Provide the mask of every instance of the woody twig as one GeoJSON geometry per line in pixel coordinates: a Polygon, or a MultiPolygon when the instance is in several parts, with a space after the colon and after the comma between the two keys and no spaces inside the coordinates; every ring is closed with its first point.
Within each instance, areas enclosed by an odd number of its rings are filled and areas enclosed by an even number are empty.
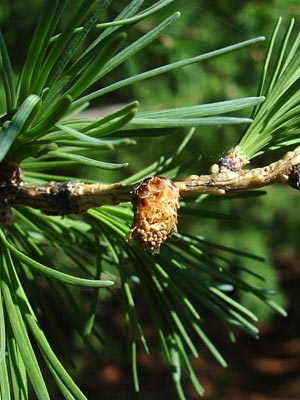
{"type": "MultiPolygon", "coordinates": [[[[62,215],[84,213],[90,208],[110,204],[116,204],[131,201],[137,185],[125,185],[121,183],[107,184],[86,184],[80,181],[58,182],[51,182],[39,184],[27,183],[22,180],[20,169],[16,166],[0,166],[0,213],[5,214],[9,208],[18,205],[28,206],[45,212],[52,215],[62,215]]],[[[180,197],[198,194],[227,195],[233,195],[240,192],[263,187],[274,183],[287,184],[296,189],[300,189],[300,146],[293,151],[288,152],[283,158],[262,168],[248,169],[237,171],[218,172],[199,176],[193,175],[182,180],[172,182],[178,189],[180,197]]]]}
{"type": "Polygon", "coordinates": [[[236,171],[217,172],[209,175],[193,176],[182,181],[174,182],[178,187],[181,196],[196,194],[231,195],[241,192],[262,187],[276,183],[287,184],[296,189],[300,190],[300,145],[296,149],[285,154],[283,158],[262,168],[247,169],[236,171]]]}

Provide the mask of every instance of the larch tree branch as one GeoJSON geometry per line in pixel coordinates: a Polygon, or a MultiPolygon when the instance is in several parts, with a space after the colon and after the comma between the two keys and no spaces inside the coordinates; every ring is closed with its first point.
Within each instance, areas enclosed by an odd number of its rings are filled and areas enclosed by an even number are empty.
{"type": "MultiPolygon", "coordinates": [[[[125,185],[121,183],[107,184],[96,183],[88,184],[80,181],[58,182],[53,181],[41,184],[27,183],[23,181],[19,167],[11,165],[0,166],[0,210],[4,211],[16,205],[22,205],[41,210],[50,215],[64,215],[85,213],[89,208],[132,201],[136,191],[137,185],[125,185]]],[[[240,192],[259,188],[276,183],[287,184],[299,190],[300,186],[300,146],[293,151],[287,152],[283,158],[262,168],[246,169],[235,171],[217,172],[206,175],[192,175],[182,180],[172,181],[177,188],[180,197],[201,194],[224,195],[233,195],[240,192]]]]}

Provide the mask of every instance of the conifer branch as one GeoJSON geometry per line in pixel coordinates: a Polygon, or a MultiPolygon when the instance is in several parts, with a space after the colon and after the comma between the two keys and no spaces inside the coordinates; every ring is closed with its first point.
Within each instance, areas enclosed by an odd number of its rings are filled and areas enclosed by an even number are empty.
{"type": "MultiPolygon", "coordinates": [[[[47,214],[56,215],[78,214],[86,212],[90,208],[105,205],[131,201],[137,185],[125,185],[121,183],[107,184],[86,184],[80,181],[58,182],[51,182],[39,184],[27,183],[23,181],[18,167],[2,167],[0,182],[0,212],[6,210],[15,205],[23,205],[42,210],[47,214]]],[[[224,195],[232,195],[244,191],[259,188],[276,183],[287,184],[299,190],[300,186],[300,146],[293,151],[287,152],[283,158],[262,168],[247,169],[236,171],[217,172],[199,176],[193,175],[182,180],[172,182],[178,187],[180,197],[201,194],[224,195]]]]}
{"type": "Polygon", "coordinates": [[[262,187],[276,183],[287,184],[297,189],[300,189],[299,179],[300,165],[300,145],[296,149],[285,154],[283,158],[264,167],[236,171],[216,172],[209,175],[196,176],[192,176],[190,180],[186,179],[180,182],[174,182],[179,187],[180,196],[195,194],[232,195],[241,192],[262,187]]]}

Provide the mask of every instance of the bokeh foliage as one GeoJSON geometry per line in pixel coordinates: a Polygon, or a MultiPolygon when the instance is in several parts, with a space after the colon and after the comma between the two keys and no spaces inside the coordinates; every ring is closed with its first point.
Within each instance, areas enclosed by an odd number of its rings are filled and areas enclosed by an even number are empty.
{"type": "MultiPolygon", "coordinates": [[[[104,44],[98,42],[99,32],[89,31],[89,24],[80,43],[72,42],[74,27],[83,22],[84,13],[75,13],[77,2],[67,1],[66,19],[62,18],[56,32],[48,32],[48,38],[43,42],[40,35],[48,25],[48,9],[25,68],[21,66],[28,49],[29,37],[20,53],[16,50],[20,37],[15,38],[7,16],[29,7],[28,2],[16,1],[12,8],[4,2],[0,9],[5,38],[12,47],[13,72],[6,66],[6,104],[2,104],[3,131],[8,139],[2,140],[1,159],[21,163],[25,179],[33,182],[76,179],[136,182],[146,176],[157,173],[172,177],[181,177],[189,172],[205,172],[218,155],[236,143],[245,128],[235,125],[249,120],[236,118],[238,109],[238,116],[249,117],[251,111],[245,107],[260,103],[261,99],[236,100],[239,106],[229,100],[256,94],[259,79],[256,61],[263,58],[266,48],[257,46],[198,63],[188,61],[183,69],[170,68],[169,73],[143,82],[135,77],[129,86],[110,92],[106,87],[143,71],[224,47],[222,30],[226,31],[226,45],[251,37],[251,31],[268,34],[274,26],[274,13],[263,4],[245,4],[236,15],[222,2],[215,2],[213,11],[204,1],[183,6],[184,18],[171,28],[171,23],[178,19],[177,14],[166,20],[181,3],[176,2],[136,24],[125,23],[115,29],[110,27],[100,33],[104,44]],[[126,102],[104,119],[83,118],[63,120],[68,112],[86,104],[81,98],[88,92],[102,90],[89,98],[94,106],[126,102]],[[201,108],[193,108],[193,104],[210,103],[229,99],[226,104],[233,115],[232,119],[222,118],[216,104],[210,122],[202,120],[201,108]],[[46,53],[44,46],[52,46],[51,36],[61,30],[69,32],[55,52],[46,53]],[[190,109],[169,109],[168,117],[148,111],[188,105],[190,109]],[[140,55],[130,53],[151,42],[155,37],[156,41],[140,55]],[[89,63],[91,67],[79,84],[76,79],[89,63]],[[10,90],[20,74],[20,90],[10,90]],[[147,33],[161,23],[157,33],[152,38],[147,33]],[[102,79],[100,87],[96,86],[95,72],[102,79]],[[93,62],[98,52],[103,55],[98,64],[93,62]],[[128,160],[130,164],[128,169],[118,171],[128,160]],[[251,18],[258,10],[261,19],[251,18]],[[141,99],[141,107],[132,99],[141,99]],[[39,39],[42,51],[37,53],[39,39]],[[117,66],[113,74],[106,74],[117,66]],[[190,129],[196,125],[195,135],[190,129]],[[135,141],[140,143],[130,150],[135,141]],[[64,47],[67,52],[58,53],[64,47]]],[[[264,236],[255,229],[256,222],[271,227],[273,213],[257,216],[257,206],[265,201],[254,197],[220,201],[203,196],[183,204],[181,210],[180,233],[164,246],[160,255],[154,258],[146,254],[140,249],[126,245],[126,236],[132,221],[131,205],[109,206],[90,210],[85,217],[53,217],[22,207],[13,210],[13,224],[1,232],[1,295],[3,307],[0,311],[1,337],[1,394],[8,397],[10,383],[15,396],[20,389],[20,398],[27,398],[28,377],[39,399],[48,398],[47,389],[30,341],[34,337],[45,363],[65,398],[85,398],[57,359],[39,325],[39,319],[54,332],[53,345],[71,360],[71,350],[54,312],[43,299],[43,288],[58,297],[73,331],[97,353],[102,345],[101,321],[96,321],[97,305],[117,292],[122,298],[134,384],[138,391],[137,348],[141,345],[146,354],[150,352],[138,315],[138,306],[135,299],[136,288],[142,288],[143,298],[156,330],[179,397],[184,398],[181,380],[183,366],[198,393],[204,392],[194,373],[190,358],[198,355],[197,340],[201,340],[222,365],[227,365],[219,351],[206,335],[201,313],[204,308],[220,318],[230,339],[234,339],[230,326],[237,327],[255,337],[259,334],[254,322],[268,312],[260,304],[266,304],[285,314],[268,290],[276,288],[276,271],[270,267],[265,275],[266,284],[259,278],[257,269],[267,269],[257,253],[268,255],[268,247],[263,242],[264,236]],[[113,280],[121,288],[94,290],[89,297],[75,286],[109,286],[113,280]],[[245,216],[246,220],[238,221],[237,216],[245,216]]],[[[114,2],[102,15],[101,22],[115,18],[123,9],[123,2],[114,2]]],[[[141,2],[133,1],[123,16],[128,18],[136,13],[141,2]]],[[[24,23],[36,22],[35,13],[27,13],[24,23]]],[[[166,6],[168,2],[145,2],[144,9],[156,3],[166,6]]],[[[32,9],[39,9],[44,2],[32,2],[32,9]]],[[[62,2],[52,2],[52,10],[62,2]]],[[[286,2],[275,2],[280,9],[286,2]]],[[[90,2],[82,1],[82,10],[90,2]]]]}

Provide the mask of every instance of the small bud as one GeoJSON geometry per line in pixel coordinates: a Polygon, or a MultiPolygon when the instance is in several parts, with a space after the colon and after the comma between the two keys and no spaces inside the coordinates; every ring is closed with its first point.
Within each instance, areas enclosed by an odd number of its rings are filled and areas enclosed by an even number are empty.
{"type": "Polygon", "coordinates": [[[160,247],[165,241],[170,236],[177,231],[177,211],[179,207],[179,189],[172,181],[166,178],[153,176],[144,180],[136,188],[134,192],[133,204],[134,210],[134,217],[133,226],[128,236],[129,241],[133,241],[144,249],[152,254],[159,254],[160,247]]]}
{"type": "Polygon", "coordinates": [[[288,182],[290,186],[298,190],[300,190],[300,163],[297,164],[293,166],[292,167],[289,177],[288,182]]]}
{"type": "Polygon", "coordinates": [[[232,148],[225,157],[221,157],[217,163],[213,165],[210,169],[210,173],[216,173],[225,172],[229,171],[236,172],[242,169],[242,167],[248,163],[248,160],[245,154],[239,147],[240,146],[235,146],[237,147],[232,148]]]}

